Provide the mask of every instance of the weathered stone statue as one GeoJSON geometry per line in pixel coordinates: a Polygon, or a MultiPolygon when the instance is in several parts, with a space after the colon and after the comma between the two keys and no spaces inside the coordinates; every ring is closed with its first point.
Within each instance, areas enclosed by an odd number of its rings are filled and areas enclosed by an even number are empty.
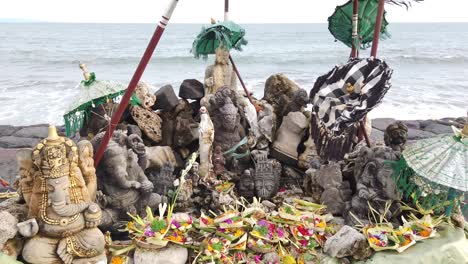
{"type": "Polygon", "coordinates": [[[285,107],[282,112],[282,114],[280,117],[279,124],[281,124],[282,120],[282,118],[292,112],[304,112],[304,109],[308,102],[309,102],[309,98],[307,93],[304,89],[300,88],[299,89],[293,92],[293,95],[291,100],[285,107]]]}
{"type": "Polygon", "coordinates": [[[272,156],[281,161],[288,164],[295,166],[298,160],[298,155],[297,148],[308,125],[308,119],[303,113],[299,112],[291,112],[284,118],[280,128],[279,129],[276,136],[276,139],[273,144],[272,151],[272,156]]]}
{"type": "Polygon", "coordinates": [[[149,178],[153,184],[155,186],[154,191],[160,195],[164,196],[168,196],[168,194],[174,190],[174,182],[175,178],[174,171],[174,167],[170,162],[166,162],[158,173],[154,171],[151,173],[149,178]]]}
{"type": "Polygon", "coordinates": [[[216,49],[215,62],[213,65],[208,66],[205,72],[205,95],[211,94],[215,94],[220,88],[224,86],[228,86],[232,90],[237,91],[237,81],[235,73],[232,67],[229,62],[229,51],[221,46],[216,49]]]}
{"type": "Polygon", "coordinates": [[[225,86],[217,91],[210,103],[210,111],[212,118],[215,131],[214,140],[214,146],[221,146],[222,152],[226,151],[238,143],[241,139],[240,129],[241,129],[239,112],[233,101],[235,98],[232,91],[225,86]]]}
{"type": "Polygon", "coordinates": [[[408,127],[402,123],[398,121],[388,126],[385,131],[384,136],[385,145],[391,148],[395,151],[400,151],[400,152],[404,150],[407,139],[408,127]]]}
{"type": "Polygon", "coordinates": [[[211,170],[212,165],[211,161],[212,157],[212,146],[214,141],[215,133],[215,129],[207,110],[205,107],[201,107],[200,111],[201,115],[201,119],[199,127],[199,145],[200,163],[199,174],[204,180],[208,177],[211,170]]]}
{"type": "Polygon", "coordinates": [[[216,146],[212,157],[213,171],[216,176],[223,176],[223,175],[225,171],[225,159],[223,155],[223,153],[220,146],[216,146]]]}
{"type": "Polygon", "coordinates": [[[31,169],[26,169],[30,166],[23,161],[27,159],[26,153],[20,154],[19,160],[22,167],[22,174],[21,187],[26,203],[29,208],[29,220],[18,224],[19,233],[27,238],[22,255],[27,262],[35,264],[58,263],[93,263],[106,260],[104,253],[104,235],[97,227],[101,219],[101,208],[91,200],[92,194],[96,192],[96,179],[86,159],[93,147],[87,142],[81,143],[79,149],[71,140],[58,136],[55,127],[50,126],[48,137],[40,142],[29,157],[32,161],[31,169]]]}
{"type": "MultiPolygon", "coordinates": [[[[362,147],[359,152],[358,156],[355,160],[354,170],[355,180],[357,183],[356,192],[352,199],[350,212],[351,212],[364,222],[366,222],[369,210],[368,202],[378,212],[383,214],[386,202],[392,203],[392,206],[385,216],[389,221],[399,213],[399,203],[400,197],[397,191],[395,182],[392,176],[393,171],[390,166],[386,161],[393,161],[398,160],[397,153],[388,147],[377,146],[373,148],[362,147]]],[[[351,216],[347,216],[348,222],[354,221],[351,216]]]]}
{"type": "MultiPolygon", "coordinates": [[[[101,227],[107,229],[114,227],[113,225],[128,219],[127,212],[145,215],[145,208],[148,206],[156,209],[160,202],[164,202],[165,198],[156,193],[153,193],[154,185],[146,176],[141,165],[138,161],[138,156],[143,157],[143,149],[139,143],[142,139],[134,139],[139,136],[133,133],[129,138],[123,131],[115,131],[105,151],[102,159],[97,169],[98,189],[101,191],[98,194],[98,200],[103,210],[103,217],[101,227]]],[[[104,133],[100,133],[93,139],[92,143],[95,148],[100,145],[104,133]]]]}
{"type": "Polygon", "coordinates": [[[238,186],[238,195],[246,198],[251,198],[255,196],[255,182],[251,170],[247,169],[248,170],[245,170],[241,176],[238,186]]]}
{"type": "Polygon", "coordinates": [[[313,139],[309,132],[304,136],[307,136],[307,139],[304,143],[304,148],[303,152],[299,154],[298,161],[298,167],[302,169],[306,169],[306,171],[313,160],[319,160],[320,158],[318,155],[316,147],[313,139]]]}
{"type": "Polygon", "coordinates": [[[255,166],[255,174],[254,178],[255,184],[255,193],[257,197],[264,199],[268,199],[274,196],[278,191],[280,182],[281,172],[281,164],[277,161],[272,159],[268,159],[268,151],[253,151],[252,154],[254,156],[255,166]]]}

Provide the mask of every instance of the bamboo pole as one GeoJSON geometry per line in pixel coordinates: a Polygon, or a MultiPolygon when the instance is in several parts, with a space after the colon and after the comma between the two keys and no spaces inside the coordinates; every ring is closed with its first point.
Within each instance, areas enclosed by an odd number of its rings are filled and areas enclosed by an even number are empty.
{"type": "Polygon", "coordinates": [[[376,57],[379,43],[381,30],[384,11],[385,0],[379,0],[378,10],[376,20],[374,31],[374,35],[372,44],[371,55],[372,57],[376,57]]]}
{"type": "Polygon", "coordinates": [[[353,40],[352,45],[351,58],[358,58],[359,54],[359,45],[356,46],[356,40],[359,40],[358,30],[358,26],[359,20],[358,22],[359,8],[359,0],[354,0],[353,3],[353,17],[352,21],[353,25],[352,40],[353,40]]]}
{"type": "Polygon", "coordinates": [[[147,47],[133,76],[123,97],[117,110],[114,115],[113,115],[107,130],[96,152],[94,158],[94,162],[96,168],[100,161],[117,125],[120,121],[121,117],[128,105],[132,95],[145,70],[145,69],[151,58],[155,49],[156,48],[163,33],[179,1],[180,0],[171,0],[165,12],[163,13],[162,18],[154,32],[152,37],[147,47]]]}

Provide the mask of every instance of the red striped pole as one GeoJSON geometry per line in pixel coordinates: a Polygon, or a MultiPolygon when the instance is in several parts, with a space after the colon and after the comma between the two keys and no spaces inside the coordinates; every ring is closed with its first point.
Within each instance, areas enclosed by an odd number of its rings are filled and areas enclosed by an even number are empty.
{"type": "Polygon", "coordinates": [[[101,143],[94,156],[94,161],[95,167],[97,167],[112,136],[114,131],[122,116],[127,106],[136,87],[142,76],[148,63],[151,58],[154,51],[172,15],[172,14],[178,3],[178,0],[171,0],[165,12],[162,16],[162,18],[153,34],[151,39],[136,70],[120,103],[119,107],[113,116],[106,132],[101,142],[101,143]]]}
{"type": "Polygon", "coordinates": [[[356,46],[356,40],[359,40],[358,29],[358,24],[359,4],[359,0],[354,0],[353,3],[353,17],[352,21],[353,25],[352,38],[352,45],[351,58],[358,58],[359,54],[358,56],[359,45],[356,46]]]}
{"type": "Polygon", "coordinates": [[[379,2],[378,9],[375,26],[374,31],[374,36],[372,44],[371,55],[372,57],[376,57],[378,48],[381,30],[384,11],[385,0],[380,0],[379,2]]]}

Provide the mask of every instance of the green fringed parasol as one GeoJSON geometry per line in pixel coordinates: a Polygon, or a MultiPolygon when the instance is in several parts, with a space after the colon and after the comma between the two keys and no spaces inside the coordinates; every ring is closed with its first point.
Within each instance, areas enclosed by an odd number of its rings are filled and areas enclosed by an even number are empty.
{"type": "MultiPolygon", "coordinates": [[[[89,120],[90,114],[90,110],[95,107],[101,105],[117,98],[123,95],[127,88],[125,84],[111,81],[97,81],[95,73],[88,73],[84,65],[80,65],[84,72],[85,78],[78,86],[79,92],[78,98],[69,108],[64,117],[67,138],[71,136],[83,127],[85,120],[89,120]]],[[[133,104],[138,103],[137,99],[134,95],[132,98],[133,104]]]]}
{"type": "MultiPolygon", "coordinates": [[[[456,136],[450,135],[444,135],[418,141],[404,150],[400,161],[394,165],[395,174],[400,192],[416,203],[420,203],[424,209],[433,209],[437,211],[445,210],[445,215],[450,215],[454,207],[460,205],[464,199],[464,195],[468,190],[468,134],[464,134],[459,131],[456,136]]],[[[463,131],[468,132],[468,124],[463,131]]]]}
{"type": "MultiPolygon", "coordinates": [[[[353,47],[353,40],[355,45],[363,49],[369,48],[373,40],[379,1],[377,0],[359,0],[358,25],[357,31],[358,33],[358,38],[353,39],[353,0],[349,0],[346,4],[337,7],[334,13],[328,18],[329,24],[329,31],[336,39],[342,42],[349,47],[353,47]]],[[[388,24],[384,14],[381,29],[381,38],[384,39],[390,37],[390,34],[388,33],[386,28],[388,24]]]]}
{"type": "Polygon", "coordinates": [[[231,21],[225,21],[213,24],[207,27],[203,27],[201,32],[198,35],[194,41],[192,46],[191,53],[197,58],[202,57],[206,58],[209,54],[215,54],[216,49],[221,45],[228,50],[235,49],[240,51],[242,50],[242,46],[248,43],[246,39],[244,39],[245,31],[242,27],[235,23],[231,21]]]}

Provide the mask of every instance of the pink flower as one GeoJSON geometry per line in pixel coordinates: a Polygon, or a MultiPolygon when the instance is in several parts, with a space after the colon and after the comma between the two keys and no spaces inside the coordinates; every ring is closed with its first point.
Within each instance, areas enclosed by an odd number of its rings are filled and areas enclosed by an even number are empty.
{"type": "Polygon", "coordinates": [[[254,258],[255,263],[260,263],[261,261],[261,256],[259,255],[255,255],[254,258]]]}
{"type": "Polygon", "coordinates": [[[173,220],[172,223],[177,229],[181,227],[180,223],[176,222],[178,221],[173,220]]]}
{"type": "Polygon", "coordinates": [[[228,219],[224,221],[225,223],[229,224],[233,224],[233,223],[232,219],[228,219]]]}
{"type": "Polygon", "coordinates": [[[285,234],[284,232],[285,231],[280,228],[277,228],[276,230],[278,234],[279,237],[282,238],[283,238],[285,234]]]}

